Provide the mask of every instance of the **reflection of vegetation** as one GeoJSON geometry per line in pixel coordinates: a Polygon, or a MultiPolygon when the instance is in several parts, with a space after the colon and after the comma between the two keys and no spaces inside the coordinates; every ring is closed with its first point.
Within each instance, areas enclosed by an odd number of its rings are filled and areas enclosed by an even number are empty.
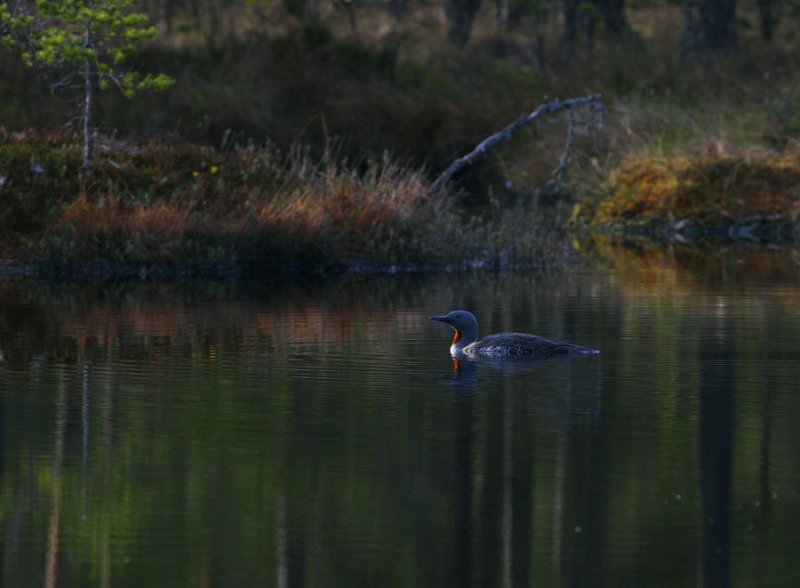
{"type": "MultiPolygon", "coordinates": [[[[684,284],[726,281],[741,283],[780,279],[797,275],[800,259],[800,252],[794,247],[767,246],[740,242],[721,245],[716,241],[691,243],[653,241],[646,237],[637,238],[634,234],[623,238],[599,234],[595,234],[584,239],[579,246],[588,258],[624,271],[619,278],[630,282],[633,287],[663,289],[666,284],[684,284]]],[[[691,290],[683,286],[687,294],[691,295],[691,290]]]]}
{"type": "Polygon", "coordinates": [[[703,516],[699,454],[701,394],[727,394],[736,411],[734,502],[770,504],[769,511],[745,507],[732,513],[737,578],[765,577],[778,586],[788,579],[780,546],[794,540],[797,500],[791,497],[798,456],[793,412],[786,412],[800,374],[793,347],[800,321],[793,281],[773,280],[771,289],[752,296],[727,282],[709,289],[698,276],[664,269],[653,288],[641,288],[641,274],[621,268],[611,275],[531,274],[370,277],[269,284],[230,282],[176,284],[70,285],[0,284],[0,414],[3,418],[0,507],[6,585],[43,584],[49,533],[56,513],[60,522],[57,578],[66,585],[274,584],[279,575],[311,585],[433,585],[478,583],[478,579],[510,578],[516,586],[598,576],[615,585],[656,573],[681,586],[696,578],[703,516]],[[548,335],[603,343],[599,362],[555,363],[517,376],[490,369],[481,372],[474,394],[446,393],[431,375],[450,371],[450,360],[426,315],[456,304],[480,309],[487,331],[530,325],[548,335]],[[725,390],[714,386],[721,365],[732,367],[725,390]],[[749,534],[776,550],[764,558],[749,534]],[[737,360],[723,365],[718,349],[737,360]],[[741,533],[754,520],[758,529],[741,533]]]}

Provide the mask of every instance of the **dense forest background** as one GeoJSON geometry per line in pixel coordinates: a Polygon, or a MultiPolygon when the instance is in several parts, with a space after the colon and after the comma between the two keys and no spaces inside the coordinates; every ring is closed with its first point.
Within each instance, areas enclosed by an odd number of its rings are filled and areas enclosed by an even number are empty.
{"type": "MultiPolygon", "coordinates": [[[[687,0],[683,2],[604,0],[520,0],[378,1],[146,0],[140,6],[160,32],[132,60],[138,70],[164,72],[177,80],[168,92],[137,95],[132,101],[110,91],[102,96],[98,121],[102,134],[135,133],[144,136],[174,136],[219,147],[250,140],[267,141],[282,147],[301,144],[319,153],[334,139],[343,155],[390,153],[406,162],[439,168],[486,136],[547,99],[602,92],[610,111],[608,132],[602,141],[582,144],[577,175],[595,179],[633,155],[681,152],[722,153],[740,149],[785,147],[799,129],[795,54],[800,6],[790,1],[687,0]]],[[[0,62],[0,122],[8,129],[78,127],[80,112],[77,96],[52,85],[58,74],[27,70],[14,53],[4,48],[0,62]]],[[[544,124],[516,142],[516,147],[498,154],[486,173],[520,182],[548,174],[563,145],[563,128],[544,124]]]]}
{"type": "MultiPolygon", "coordinates": [[[[372,37],[376,32],[373,28],[376,10],[385,11],[388,18],[382,19],[378,35],[384,37],[404,31],[412,21],[422,22],[421,12],[428,12],[428,27],[439,29],[454,46],[463,47],[470,41],[474,31],[480,32],[482,16],[492,19],[494,28],[500,31],[526,33],[536,44],[537,57],[544,60],[548,45],[546,37],[554,22],[558,22],[560,47],[570,53],[579,41],[585,41],[591,46],[596,36],[604,32],[614,36],[635,34],[628,11],[640,13],[647,10],[652,18],[665,17],[657,12],[671,8],[680,10],[682,15],[681,40],[685,52],[694,53],[737,48],[738,28],[737,0],[699,0],[680,2],[634,2],[626,6],[625,0],[572,0],[561,2],[542,0],[446,0],[442,2],[403,0],[369,0],[351,1],[287,0],[283,2],[255,0],[146,0],[142,3],[153,20],[162,24],[168,34],[187,26],[201,34],[210,46],[216,46],[243,32],[243,28],[263,31],[278,22],[287,23],[291,18],[303,23],[322,22],[331,17],[331,11],[340,11],[345,18],[353,38],[372,37]]],[[[777,29],[792,12],[791,3],[760,0],[753,6],[741,5],[738,12],[754,12],[761,40],[773,41],[777,29]]]]}

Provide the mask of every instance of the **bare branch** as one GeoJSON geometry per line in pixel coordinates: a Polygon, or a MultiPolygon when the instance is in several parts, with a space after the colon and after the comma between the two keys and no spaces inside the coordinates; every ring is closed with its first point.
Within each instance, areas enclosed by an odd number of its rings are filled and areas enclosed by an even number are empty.
{"type": "Polygon", "coordinates": [[[465,167],[473,164],[499,143],[506,141],[517,131],[544,116],[565,110],[569,111],[569,125],[567,135],[567,145],[558,166],[554,172],[554,176],[565,175],[569,164],[569,158],[574,143],[575,121],[573,110],[587,105],[591,105],[590,113],[586,128],[596,127],[602,131],[605,117],[602,97],[599,93],[589,96],[564,100],[555,100],[540,106],[528,115],[519,118],[500,131],[489,136],[476,146],[472,151],[451,163],[434,181],[431,185],[430,192],[435,193],[441,190],[452,177],[456,173],[465,167]]]}
{"type": "Polygon", "coordinates": [[[77,86],[74,81],[77,76],[76,76],[75,72],[70,72],[60,79],[50,84],[50,90],[51,94],[55,94],[57,92],[63,89],[73,89],[77,86]]]}

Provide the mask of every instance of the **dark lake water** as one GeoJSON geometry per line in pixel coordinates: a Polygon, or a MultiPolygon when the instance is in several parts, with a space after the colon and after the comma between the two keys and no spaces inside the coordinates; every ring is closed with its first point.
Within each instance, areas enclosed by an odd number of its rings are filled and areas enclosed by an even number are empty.
{"type": "Polygon", "coordinates": [[[624,263],[606,269],[330,278],[280,283],[220,281],[103,284],[0,281],[0,584],[11,587],[44,586],[792,586],[800,575],[800,266],[789,254],[756,259],[708,260],[701,267],[683,268],[672,258],[624,263]],[[454,363],[448,354],[451,332],[427,317],[455,308],[470,308],[481,320],[481,333],[522,330],[602,349],[599,356],[525,363],[454,363]]]}

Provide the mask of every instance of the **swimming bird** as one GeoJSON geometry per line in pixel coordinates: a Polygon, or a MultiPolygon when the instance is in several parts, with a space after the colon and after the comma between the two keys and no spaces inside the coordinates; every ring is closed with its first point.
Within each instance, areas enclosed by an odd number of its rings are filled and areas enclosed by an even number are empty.
{"type": "Polygon", "coordinates": [[[549,358],[576,355],[597,355],[599,350],[568,343],[557,342],[540,336],[523,333],[511,332],[494,334],[478,339],[478,321],[470,311],[456,310],[442,316],[431,316],[430,319],[448,324],[455,332],[450,349],[452,357],[468,356],[549,358]]]}

